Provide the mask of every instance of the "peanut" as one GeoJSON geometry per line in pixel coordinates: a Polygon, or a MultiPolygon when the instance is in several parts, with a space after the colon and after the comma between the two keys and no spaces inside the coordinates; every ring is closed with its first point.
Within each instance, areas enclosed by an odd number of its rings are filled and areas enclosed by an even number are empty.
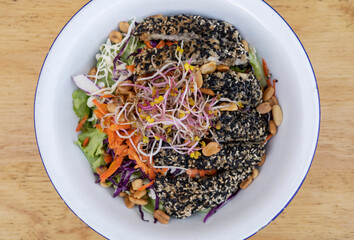
{"type": "Polygon", "coordinates": [[[246,189],[252,182],[253,180],[252,176],[250,176],[240,184],[240,188],[242,189],[246,189]]]}
{"type": "Polygon", "coordinates": [[[118,106],[113,103],[109,103],[108,102],[107,107],[108,112],[113,113],[114,113],[117,107],[118,106]]]}
{"type": "Polygon", "coordinates": [[[118,31],[112,31],[109,35],[109,37],[110,41],[116,44],[121,42],[123,38],[122,34],[118,31]]]}
{"type": "Polygon", "coordinates": [[[130,80],[127,80],[125,81],[118,85],[120,86],[117,87],[117,91],[121,94],[122,94],[126,95],[129,94],[130,90],[131,88],[132,90],[132,86],[122,86],[120,85],[128,84],[132,84],[134,83],[130,80]]]}
{"type": "Polygon", "coordinates": [[[135,203],[134,203],[129,200],[129,196],[127,196],[129,195],[125,196],[124,200],[126,207],[130,209],[134,207],[135,205],[135,203]]]}
{"type": "Polygon", "coordinates": [[[121,197],[126,197],[128,194],[125,192],[120,192],[119,195],[121,197]]]}
{"type": "Polygon", "coordinates": [[[266,159],[266,154],[264,154],[261,158],[261,160],[258,164],[259,167],[263,165],[266,159]]]}
{"type": "Polygon", "coordinates": [[[146,195],[147,191],[145,189],[141,191],[136,191],[133,195],[133,197],[137,199],[141,199],[142,197],[146,195]]]}
{"type": "Polygon", "coordinates": [[[280,126],[283,119],[283,116],[282,111],[279,105],[273,105],[272,110],[273,120],[276,126],[280,126]]]}
{"type": "Polygon", "coordinates": [[[107,170],[107,167],[103,166],[104,167],[97,167],[96,169],[96,173],[100,175],[107,170]]]}
{"type": "Polygon", "coordinates": [[[269,102],[264,102],[260,104],[256,107],[256,109],[259,113],[264,114],[269,112],[273,109],[272,108],[269,102]]]}
{"type": "Polygon", "coordinates": [[[128,197],[131,202],[137,204],[137,205],[141,205],[143,206],[148,204],[148,201],[144,199],[137,199],[130,195],[128,197]]]}
{"type": "Polygon", "coordinates": [[[108,188],[109,187],[107,183],[105,182],[100,182],[100,185],[105,188],[108,188]]]}
{"type": "Polygon", "coordinates": [[[217,71],[224,72],[226,72],[230,70],[229,66],[225,65],[218,65],[217,67],[217,71]]]}
{"type": "Polygon", "coordinates": [[[273,103],[273,105],[279,105],[278,98],[277,100],[276,96],[273,96],[272,95],[271,100],[273,103]]]}
{"type": "Polygon", "coordinates": [[[95,67],[93,67],[93,69],[92,67],[88,73],[89,76],[90,74],[90,77],[88,77],[92,80],[96,80],[94,79],[96,78],[91,76],[95,76],[97,72],[97,68],[95,67]]]}
{"type": "Polygon", "coordinates": [[[277,132],[277,128],[273,120],[270,120],[269,125],[269,132],[274,136],[277,132]]]}
{"type": "Polygon", "coordinates": [[[129,28],[130,24],[127,22],[123,22],[125,21],[119,23],[119,27],[120,31],[124,33],[128,33],[129,28]]]}
{"type": "Polygon", "coordinates": [[[157,209],[159,210],[155,210],[153,215],[155,219],[156,218],[160,223],[164,224],[168,224],[170,218],[166,213],[161,210],[157,209]]]}
{"type": "Polygon", "coordinates": [[[274,88],[275,87],[270,86],[266,88],[263,94],[263,101],[268,101],[273,96],[275,91],[274,88]]]}
{"type": "Polygon", "coordinates": [[[215,71],[217,68],[216,62],[212,61],[210,62],[205,64],[201,66],[201,70],[200,70],[202,74],[210,74],[214,72],[215,72],[215,71]]]}
{"type": "Polygon", "coordinates": [[[215,96],[215,94],[213,90],[205,88],[200,88],[200,91],[204,94],[212,96],[215,96]]]}
{"type": "Polygon", "coordinates": [[[143,185],[143,180],[141,179],[137,179],[133,181],[132,184],[132,189],[136,191],[137,190],[143,185]]]}
{"type": "Polygon", "coordinates": [[[247,41],[245,40],[243,40],[241,41],[244,46],[244,49],[247,51],[249,51],[249,45],[247,41]]]}
{"type": "Polygon", "coordinates": [[[198,88],[200,89],[202,87],[203,83],[203,77],[200,71],[196,71],[198,72],[195,72],[195,81],[197,85],[198,88]]]}
{"type": "Polygon", "coordinates": [[[163,15],[161,14],[156,14],[158,15],[153,15],[149,17],[151,18],[163,18],[163,15]]]}
{"type": "Polygon", "coordinates": [[[224,103],[220,104],[224,107],[219,108],[220,111],[236,111],[238,110],[238,106],[237,104],[232,102],[233,103],[224,103]]]}
{"type": "Polygon", "coordinates": [[[206,145],[206,146],[202,148],[202,152],[204,156],[211,156],[219,152],[221,149],[220,145],[216,142],[211,142],[206,145]]]}
{"type": "Polygon", "coordinates": [[[251,175],[254,180],[259,174],[259,173],[258,169],[255,168],[252,173],[251,175]]]}

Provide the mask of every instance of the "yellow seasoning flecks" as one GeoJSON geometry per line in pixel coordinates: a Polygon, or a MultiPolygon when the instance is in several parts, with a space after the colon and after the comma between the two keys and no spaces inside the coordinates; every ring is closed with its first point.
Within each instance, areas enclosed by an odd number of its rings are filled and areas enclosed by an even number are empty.
{"type": "Polygon", "coordinates": [[[143,143],[149,143],[149,141],[148,137],[144,136],[143,139],[143,143]]]}
{"type": "Polygon", "coordinates": [[[138,111],[139,112],[143,111],[142,110],[139,106],[138,111]]]}
{"type": "Polygon", "coordinates": [[[201,154],[198,150],[197,152],[196,150],[194,158],[197,159],[201,156],[201,154]]]}
{"type": "Polygon", "coordinates": [[[222,129],[221,128],[221,127],[218,123],[216,126],[217,131],[218,130],[222,129]]]}
{"type": "Polygon", "coordinates": [[[170,143],[172,143],[172,138],[168,137],[170,138],[167,138],[167,142],[170,143]]]}
{"type": "Polygon", "coordinates": [[[184,50],[181,48],[179,48],[181,47],[177,45],[177,51],[181,53],[183,53],[184,50]]]}
{"type": "Polygon", "coordinates": [[[195,105],[195,103],[193,99],[191,98],[188,99],[190,105],[193,106],[195,105]]]}
{"type": "Polygon", "coordinates": [[[237,105],[241,108],[244,108],[243,104],[239,101],[238,103],[237,101],[237,105]]]}
{"type": "Polygon", "coordinates": [[[182,110],[180,110],[179,113],[179,118],[181,118],[185,117],[185,112],[182,110]]]}
{"type": "Polygon", "coordinates": [[[196,141],[200,141],[201,139],[197,136],[195,136],[194,139],[196,141]]]}
{"type": "Polygon", "coordinates": [[[191,158],[194,158],[195,156],[195,152],[192,152],[190,155],[191,158]]]}
{"type": "Polygon", "coordinates": [[[201,146],[201,147],[205,147],[206,145],[207,144],[203,141],[200,142],[201,146]]]}
{"type": "Polygon", "coordinates": [[[161,138],[160,137],[155,135],[154,137],[156,140],[160,140],[161,138]]]}
{"type": "Polygon", "coordinates": [[[187,71],[191,70],[192,72],[195,68],[196,67],[189,64],[190,63],[185,63],[184,66],[185,70],[187,71]]]}
{"type": "Polygon", "coordinates": [[[148,123],[154,123],[155,121],[155,119],[154,119],[149,116],[147,116],[146,119],[148,123]]]}

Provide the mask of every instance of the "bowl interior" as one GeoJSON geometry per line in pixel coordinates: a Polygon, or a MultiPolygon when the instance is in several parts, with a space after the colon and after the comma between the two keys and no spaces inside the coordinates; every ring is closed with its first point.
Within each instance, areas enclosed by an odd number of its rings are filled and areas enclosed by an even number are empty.
{"type": "Polygon", "coordinates": [[[96,0],[90,2],[74,16],[62,31],[51,48],[42,69],[37,88],[35,104],[35,127],[38,144],[42,159],[49,176],[59,194],[75,214],[96,231],[109,238],[134,239],[141,237],[152,239],[168,236],[169,239],[210,239],[221,235],[225,239],[243,239],[253,234],[271,221],[289,202],[300,186],[311,164],[317,141],[319,126],[319,105],[316,81],[309,61],[299,41],[292,31],[277,13],[261,0],[204,1],[200,0],[189,1],[185,0],[175,1],[156,0],[153,5],[147,6],[143,0],[127,1],[96,0]],[[246,190],[240,191],[237,197],[204,224],[202,220],[205,214],[197,214],[186,220],[173,220],[167,225],[141,222],[138,212],[126,208],[121,198],[112,198],[112,192],[97,185],[88,162],[78,147],[74,143],[78,137],[75,131],[77,119],[72,110],[72,92],[76,89],[70,77],[75,74],[86,73],[95,63],[95,56],[101,43],[105,41],[110,31],[117,28],[119,21],[135,18],[139,19],[159,13],[166,14],[197,14],[227,21],[236,26],[247,41],[258,50],[258,54],[266,59],[273,76],[279,80],[276,91],[284,116],[284,120],[277,133],[267,146],[267,161],[260,169],[260,175],[246,190]]]}

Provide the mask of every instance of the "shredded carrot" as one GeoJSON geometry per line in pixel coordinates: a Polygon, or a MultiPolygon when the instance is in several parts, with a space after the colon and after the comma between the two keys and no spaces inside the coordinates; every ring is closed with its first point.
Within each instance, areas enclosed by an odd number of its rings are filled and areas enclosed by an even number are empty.
{"type": "Polygon", "coordinates": [[[135,149],[131,148],[129,148],[128,151],[128,155],[130,159],[135,160],[137,165],[136,167],[140,167],[144,173],[148,174],[149,173],[149,169],[147,165],[143,162],[140,159],[138,155],[135,151],[135,149]]]}
{"type": "Polygon", "coordinates": [[[147,188],[151,186],[154,182],[154,180],[152,180],[152,181],[140,187],[137,191],[142,191],[147,188]]]}
{"type": "Polygon", "coordinates": [[[97,109],[99,109],[103,115],[107,114],[106,108],[104,107],[107,107],[103,104],[100,103],[100,101],[99,103],[97,99],[93,99],[92,102],[96,105],[97,109]]]}
{"type": "Polygon", "coordinates": [[[271,134],[269,134],[264,142],[265,143],[269,141],[273,135],[271,134]]]}
{"type": "Polygon", "coordinates": [[[165,45],[165,41],[161,40],[159,40],[161,41],[157,44],[156,49],[163,48],[165,45]]]}
{"type": "Polygon", "coordinates": [[[106,94],[99,97],[102,99],[103,98],[112,98],[116,96],[111,94],[110,94],[106,94]]]}
{"type": "Polygon", "coordinates": [[[216,169],[206,170],[191,169],[190,168],[187,172],[189,176],[193,178],[197,175],[201,176],[199,177],[204,177],[206,175],[213,175],[217,173],[217,170],[216,169]]]}
{"type": "Polygon", "coordinates": [[[88,115],[85,115],[80,121],[77,126],[76,131],[77,132],[79,132],[85,123],[88,118],[88,115]]]}
{"type": "Polygon", "coordinates": [[[106,154],[104,160],[106,164],[108,164],[112,162],[112,160],[113,160],[111,155],[110,154],[106,154]]]}
{"type": "Polygon", "coordinates": [[[83,147],[87,146],[89,142],[90,138],[88,137],[86,138],[85,139],[82,144],[83,147]]]}
{"type": "Polygon", "coordinates": [[[133,66],[135,65],[127,65],[126,68],[131,72],[133,72],[135,67],[133,66]]]}
{"type": "Polygon", "coordinates": [[[116,156],[122,156],[122,155],[128,148],[128,146],[124,144],[123,146],[123,144],[119,146],[114,149],[115,151],[116,156]]]}
{"type": "Polygon", "coordinates": [[[150,41],[146,41],[144,42],[148,49],[149,48],[153,48],[150,43],[150,41]]]}
{"type": "Polygon", "coordinates": [[[168,46],[173,46],[171,45],[176,44],[179,42],[175,41],[174,42],[170,41],[167,41],[164,43],[168,46]]]}
{"type": "Polygon", "coordinates": [[[274,95],[275,97],[276,91],[276,84],[277,80],[275,78],[273,81],[274,95]]]}
{"type": "Polygon", "coordinates": [[[107,135],[108,137],[108,141],[109,143],[113,143],[114,142],[116,137],[116,133],[113,131],[109,129],[105,129],[104,131],[107,135]]]}
{"type": "Polygon", "coordinates": [[[123,157],[116,157],[113,161],[109,167],[105,172],[100,175],[101,183],[105,182],[105,180],[109,177],[119,168],[123,161],[123,157]]]}
{"type": "Polygon", "coordinates": [[[134,149],[134,146],[133,148],[131,141],[133,142],[133,143],[136,148],[138,144],[142,138],[143,137],[142,134],[138,133],[140,134],[134,135],[131,137],[131,140],[132,141],[128,140],[127,139],[127,143],[129,147],[134,149]]]}
{"type": "Polygon", "coordinates": [[[117,124],[113,124],[110,126],[110,130],[115,131],[117,131],[123,129],[130,129],[131,127],[131,125],[129,124],[121,124],[123,125],[117,124]]]}
{"type": "Polygon", "coordinates": [[[269,78],[268,77],[269,73],[269,69],[268,69],[266,61],[265,61],[263,57],[262,61],[263,69],[265,76],[265,77],[267,81],[267,85],[270,86],[271,86],[271,83],[269,78]]]}
{"type": "Polygon", "coordinates": [[[93,111],[97,118],[101,119],[105,116],[104,115],[99,109],[97,109],[93,110],[93,111]]]}

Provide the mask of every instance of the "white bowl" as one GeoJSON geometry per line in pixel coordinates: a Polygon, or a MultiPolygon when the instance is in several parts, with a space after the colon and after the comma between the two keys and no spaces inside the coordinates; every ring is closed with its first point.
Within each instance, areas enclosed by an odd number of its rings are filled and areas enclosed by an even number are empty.
{"type": "Polygon", "coordinates": [[[58,193],[70,209],[85,223],[103,236],[112,239],[218,239],[244,239],[254,234],[276,218],[292,199],[301,185],[310,167],[315,151],[318,138],[320,119],[320,110],[318,90],[314,73],[307,55],[297,36],[277,12],[261,0],[211,0],[207,1],[197,0],[182,0],[176,1],[156,0],[149,3],[142,0],[129,1],[123,0],[96,0],[88,3],[67,23],[54,42],[43,65],[37,86],[34,113],[36,137],[42,160],[49,177],[58,193]],[[94,57],[101,43],[105,41],[111,30],[116,29],[119,21],[159,14],[197,14],[227,21],[235,25],[247,41],[258,50],[259,55],[265,58],[274,77],[279,80],[277,87],[277,93],[284,115],[284,120],[277,133],[267,146],[267,161],[261,168],[259,177],[245,190],[240,191],[235,199],[221,209],[204,224],[202,213],[185,220],[171,220],[168,225],[146,223],[140,220],[138,211],[127,209],[121,198],[113,198],[110,191],[94,183],[95,179],[88,162],[78,147],[73,142],[78,138],[75,129],[78,120],[72,110],[72,100],[71,95],[75,88],[70,76],[77,74],[86,73],[94,63],[94,57]]]}

